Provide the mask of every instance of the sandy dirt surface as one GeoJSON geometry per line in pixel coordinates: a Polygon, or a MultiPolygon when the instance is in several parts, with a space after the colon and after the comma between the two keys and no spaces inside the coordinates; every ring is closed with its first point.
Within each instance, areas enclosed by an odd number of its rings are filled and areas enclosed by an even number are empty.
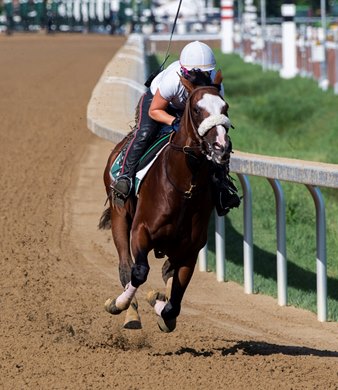
{"type": "Polygon", "coordinates": [[[161,260],[151,259],[151,272],[148,282],[140,288],[139,299],[143,330],[122,330],[123,316],[114,317],[103,311],[106,298],[121,293],[117,272],[117,261],[109,232],[97,231],[97,225],[105,200],[102,173],[112,145],[91,134],[86,128],[86,108],[92,90],[106,65],[123,42],[123,38],[103,36],[70,35],[50,36],[41,35],[25,36],[14,35],[10,37],[0,36],[0,167],[1,171],[0,322],[0,389],[211,389],[338,389],[338,323],[319,323],[315,315],[292,307],[280,308],[273,298],[255,295],[244,295],[242,287],[232,283],[217,283],[213,274],[196,272],[185,296],[176,331],[165,335],[158,329],[152,308],[144,301],[148,289],[162,287],[160,276],[161,260]]]}

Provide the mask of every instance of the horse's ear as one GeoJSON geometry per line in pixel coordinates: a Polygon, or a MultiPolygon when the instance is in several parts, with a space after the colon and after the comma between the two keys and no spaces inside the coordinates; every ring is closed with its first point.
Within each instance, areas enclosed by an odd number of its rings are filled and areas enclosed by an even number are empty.
{"type": "Polygon", "coordinates": [[[191,82],[180,75],[179,75],[181,82],[187,91],[189,95],[195,87],[191,82]]]}
{"type": "Polygon", "coordinates": [[[223,78],[221,70],[219,69],[216,73],[213,84],[220,86],[223,80],[223,78]]]}

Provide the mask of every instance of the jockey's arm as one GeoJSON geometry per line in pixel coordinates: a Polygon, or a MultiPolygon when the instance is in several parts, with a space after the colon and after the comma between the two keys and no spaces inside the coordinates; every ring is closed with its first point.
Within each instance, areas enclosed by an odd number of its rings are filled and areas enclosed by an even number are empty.
{"type": "Polygon", "coordinates": [[[169,125],[171,125],[175,117],[167,113],[166,110],[168,106],[169,102],[160,95],[159,89],[157,89],[149,109],[149,116],[155,121],[169,125]]]}

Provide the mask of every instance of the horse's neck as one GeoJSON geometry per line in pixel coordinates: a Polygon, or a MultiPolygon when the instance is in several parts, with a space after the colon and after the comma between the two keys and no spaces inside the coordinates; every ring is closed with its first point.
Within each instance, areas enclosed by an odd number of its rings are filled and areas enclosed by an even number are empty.
{"type": "Polygon", "coordinates": [[[175,137],[174,142],[178,145],[182,147],[186,146],[191,147],[197,146],[198,142],[195,138],[193,134],[193,130],[188,131],[188,126],[192,126],[189,123],[188,117],[189,117],[187,112],[185,112],[181,120],[181,125],[180,129],[175,135],[175,137]]]}
{"type": "Polygon", "coordinates": [[[207,181],[208,169],[208,164],[206,159],[201,154],[198,141],[191,137],[185,128],[181,128],[175,135],[173,142],[174,146],[173,148],[169,147],[166,152],[168,153],[167,160],[167,164],[166,168],[168,173],[177,180],[187,185],[192,183],[195,184],[201,183],[202,184],[207,181]]]}

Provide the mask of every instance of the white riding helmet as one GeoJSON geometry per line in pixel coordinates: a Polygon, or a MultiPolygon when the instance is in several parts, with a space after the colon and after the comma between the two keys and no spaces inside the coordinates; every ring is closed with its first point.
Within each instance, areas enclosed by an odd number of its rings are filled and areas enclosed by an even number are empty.
{"type": "Polygon", "coordinates": [[[193,69],[199,69],[203,71],[210,71],[215,69],[216,63],[213,51],[211,49],[209,46],[199,41],[195,41],[186,45],[183,49],[180,56],[180,65],[184,68],[189,71],[193,69]]]}

